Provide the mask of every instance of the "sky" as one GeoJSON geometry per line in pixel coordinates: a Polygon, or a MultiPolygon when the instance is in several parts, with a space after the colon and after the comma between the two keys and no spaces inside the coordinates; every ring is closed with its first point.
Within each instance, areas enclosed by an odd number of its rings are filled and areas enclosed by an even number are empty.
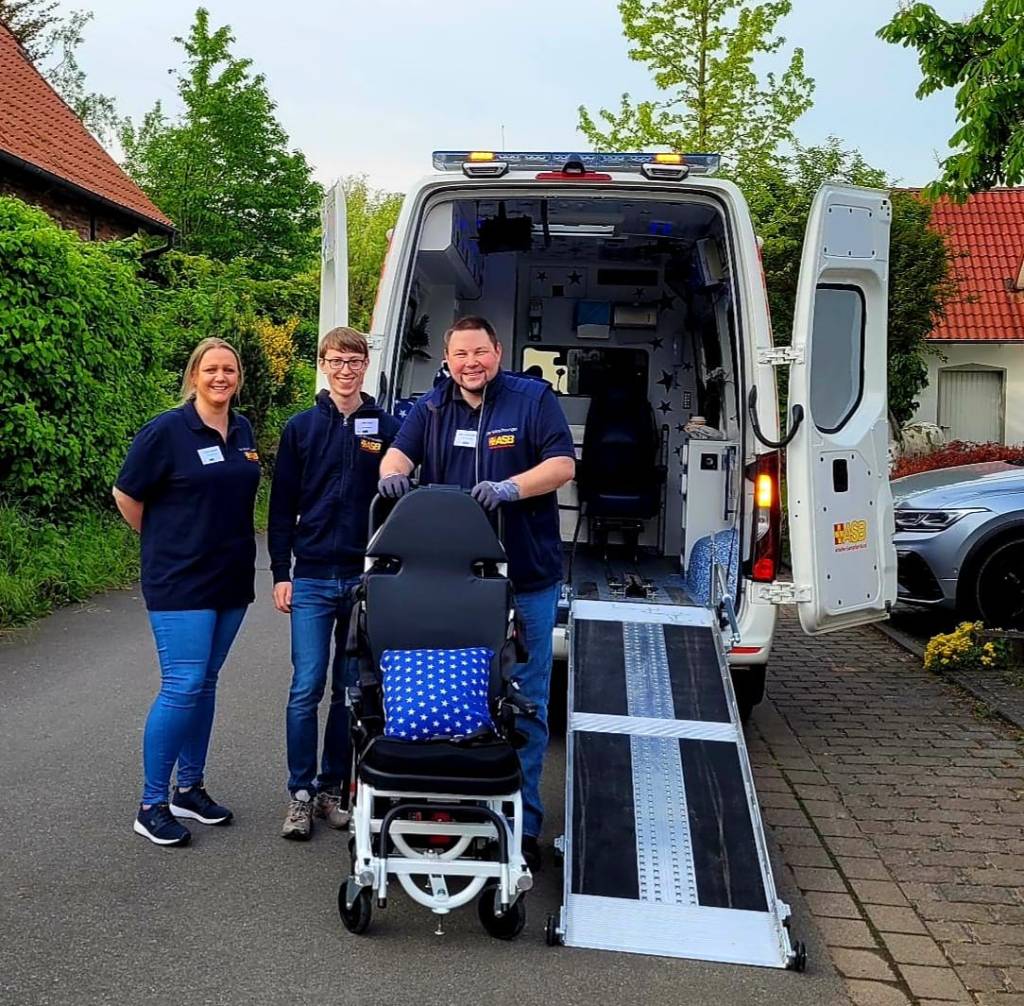
{"type": "MultiPolygon", "coordinates": [[[[266,81],[292,145],[303,151],[325,184],[343,175],[364,174],[374,188],[399,191],[430,170],[433,149],[588,149],[577,126],[577,106],[616,108],[622,91],[643,99],[655,94],[644,65],[629,61],[614,0],[334,0],[274,0],[205,0],[214,26],[229,23],[237,40],[233,51],[251,59],[266,81]]],[[[790,46],[803,46],[807,73],[817,81],[813,107],[795,125],[800,142],[814,145],[835,134],[902,185],[920,185],[932,179],[955,126],[952,91],[919,101],[913,96],[920,79],[915,52],[881,42],[874,34],[896,12],[896,0],[793,0],[793,10],[780,27],[790,46]]],[[[181,66],[181,50],[172,37],[187,33],[196,4],[179,0],[80,0],[95,15],[79,57],[91,89],[115,97],[120,112],[138,120],[159,99],[170,112],[178,107],[171,67],[181,66]]],[[[956,0],[931,0],[938,12],[951,20],[969,16],[977,6],[956,0]]]]}

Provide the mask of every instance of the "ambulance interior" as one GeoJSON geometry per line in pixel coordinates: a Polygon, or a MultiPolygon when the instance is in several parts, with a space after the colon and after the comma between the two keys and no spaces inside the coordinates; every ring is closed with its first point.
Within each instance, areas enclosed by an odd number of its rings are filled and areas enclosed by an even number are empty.
{"type": "Polygon", "coordinates": [[[405,306],[394,395],[399,407],[430,389],[443,361],[443,333],[460,315],[483,315],[493,323],[502,342],[504,369],[549,381],[572,429],[577,458],[577,478],[558,493],[567,576],[579,598],[645,597],[668,603],[710,603],[736,594],[737,574],[746,557],[741,544],[742,510],[753,506],[744,472],[736,318],[723,215],[716,203],[694,195],[669,201],[655,196],[595,194],[439,199],[426,207],[405,306]]]}

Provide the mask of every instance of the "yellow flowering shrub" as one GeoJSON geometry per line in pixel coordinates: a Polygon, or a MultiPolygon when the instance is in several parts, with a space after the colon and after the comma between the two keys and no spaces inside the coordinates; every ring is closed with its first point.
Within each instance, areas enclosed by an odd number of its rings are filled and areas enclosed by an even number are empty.
{"type": "Polygon", "coordinates": [[[925,647],[924,664],[928,670],[964,670],[1001,668],[1007,665],[1006,645],[1001,641],[981,641],[981,633],[984,627],[981,621],[964,621],[959,624],[953,632],[934,636],[925,647]]]}
{"type": "Polygon", "coordinates": [[[283,384],[289,373],[295,354],[293,336],[299,324],[299,318],[293,317],[281,324],[277,324],[264,317],[256,318],[254,326],[264,352],[271,375],[277,384],[283,384]]]}

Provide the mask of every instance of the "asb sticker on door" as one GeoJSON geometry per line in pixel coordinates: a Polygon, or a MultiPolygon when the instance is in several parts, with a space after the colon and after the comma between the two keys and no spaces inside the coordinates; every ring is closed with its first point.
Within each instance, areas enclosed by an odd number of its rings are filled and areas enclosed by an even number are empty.
{"type": "Polygon", "coordinates": [[[862,519],[833,524],[834,546],[835,551],[841,552],[867,548],[867,522],[862,519]]]}

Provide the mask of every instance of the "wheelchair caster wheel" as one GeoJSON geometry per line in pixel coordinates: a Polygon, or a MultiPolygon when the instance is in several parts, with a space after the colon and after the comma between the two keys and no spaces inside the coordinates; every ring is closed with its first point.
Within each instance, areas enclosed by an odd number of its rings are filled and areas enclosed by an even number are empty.
{"type": "Polygon", "coordinates": [[[364,933],[370,926],[372,915],[372,890],[368,888],[361,888],[350,906],[346,905],[348,881],[343,881],[339,889],[338,896],[338,906],[341,919],[346,929],[356,935],[364,933]]]}
{"type": "Polygon", "coordinates": [[[794,945],[794,955],[789,964],[789,968],[799,973],[806,972],[807,958],[806,945],[801,941],[797,941],[794,945]]]}
{"type": "Polygon", "coordinates": [[[485,931],[494,938],[504,940],[514,940],[521,932],[526,922],[526,910],[524,898],[521,896],[500,915],[498,915],[495,895],[498,889],[496,884],[490,884],[483,889],[478,900],[478,916],[485,931]]]}
{"type": "Polygon", "coordinates": [[[547,946],[552,947],[558,946],[562,944],[562,937],[558,930],[558,916],[554,914],[549,914],[547,918],[545,932],[546,942],[547,946]]]}

